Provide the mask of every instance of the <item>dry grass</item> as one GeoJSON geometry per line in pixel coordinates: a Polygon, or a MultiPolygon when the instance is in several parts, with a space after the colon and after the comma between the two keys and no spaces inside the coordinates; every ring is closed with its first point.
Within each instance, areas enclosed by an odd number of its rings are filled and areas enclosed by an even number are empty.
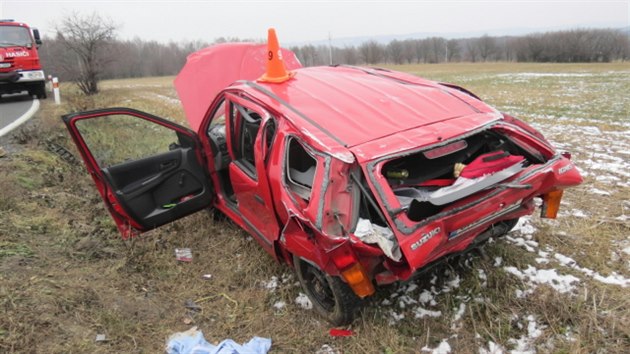
{"type": "Polygon", "coordinates": [[[215,221],[210,213],[201,212],[130,241],[122,241],[83,167],[70,165],[48,150],[44,143],[48,138],[74,151],[58,116],[69,111],[125,105],[184,123],[184,117],[169,78],[105,81],[100,95],[87,99],[64,87],[64,105],[57,107],[47,100],[35,119],[0,143],[9,154],[0,161],[0,352],[160,353],[169,334],[197,325],[212,343],[229,337],[242,342],[256,335],[273,338],[272,352],[315,352],[326,344],[343,353],[418,353],[425,345],[433,348],[446,339],[455,353],[476,353],[491,341],[507,349],[516,348],[512,340],[528,334],[527,316],[532,315],[542,333],[529,344],[540,352],[569,353],[596,352],[625,353],[630,346],[630,302],[627,288],[602,283],[550,257],[549,264],[537,264],[538,250],[571,257],[581,266],[608,276],[613,272],[630,278],[629,234],[630,183],[627,170],[630,147],[629,118],[630,67],[626,63],[594,65],[478,64],[426,65],[397,67],[423,76],[461,84],[507,112],[512,112],[534,124],[565,149],[573,150],[576,162],[587,174],[584,185],[565,193],[564,215],[556,221],[543,221],[533,216],[531,240],[538,242],[534,253],[504,240],[486,246],[488,259],[472,258],[472,266],[438,270],[435,284],[430,275],[412,283],[381,289],[352,327],[356,334],[348,338],[330,338],[329,325],[294,303],[300,291],[290,269],[277,264],[245,233],[227,221],[215,221]],[[525,269],[529,265],[574,275],[580,279],[573,292],[562,294],[543,284],[532,294],[522,298],[515,297],[516,289],[527,290],[529,286],[503,269],[503,265],[525,269]],[[434,286],[436,304],[425,308],[442,312],[440,317],[415,318],[414,312],[421,293],[434,286]],[[193,263],[177,263],[173,252],[176,247],[192,247],[194,256],[193,263]],[[185,300],[195,300],[202,309],[197,312],[185,309],[185,300]],[[459,285],[448,292],[438,291],[459,276],[459,285]],[[96,344],[95,335],[105,333],[109,341],[96,344]],[[276,289],[266,288],[274,276],[279,280],[276,289]],[[521,75],[517,73],[566,74],[561,76],[521,75]],[[462,303],[465,307],[460,320],[455,317],[462,303]],[[280,310],[273,307],[279,300],[287,304],[280,310]],[[203,274],[212,274],[211,280],[202,279],[203,274]],[[610,195],[592,193],[594,188],[610,195]],[[495,266],[497,256],[503,264],[495,266]],[[405,317],[392,321],[393,315],[405,317]]]}

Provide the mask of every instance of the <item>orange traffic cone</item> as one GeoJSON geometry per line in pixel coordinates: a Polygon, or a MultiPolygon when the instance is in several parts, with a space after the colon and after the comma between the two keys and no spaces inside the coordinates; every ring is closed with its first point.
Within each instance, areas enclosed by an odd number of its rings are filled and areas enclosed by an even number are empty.
{"type": "Polygon", "coordinates": [[[288,80],[296,74],[287,70],[285,66],[278,40],[276,34],[275,29],[271,28],[268,31],[268,40],[267,63],[267,71],[257,80],[263,82],[280,83],[288,80]]]}

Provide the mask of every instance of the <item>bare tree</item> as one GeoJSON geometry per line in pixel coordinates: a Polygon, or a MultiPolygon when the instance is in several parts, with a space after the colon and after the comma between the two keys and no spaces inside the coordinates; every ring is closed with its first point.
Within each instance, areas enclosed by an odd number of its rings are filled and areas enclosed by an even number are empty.
{"type": "Polygon", "coordinates": [[[365,63],[370,64],[376,64],[380,62],[384,59],[384,51],[383,46],[373,40],[364,43],[359,46],[359,51],[361,58],[365,63]]]}
{"type": "Polygon", "coordinates": [[[394,39],[387,45],[386,49],[389,55],[389,57],[394,64],[402,64],[404,61],[404,47],[402,42],[394,39]]]}
{"type": "Polygon", "coordinates": [[[492,56],[497,50],[497,46],[495,37],[491,37],[486,34],[476,40],[479,55],[484,62],[489,60],[492,56]]]}
{"type": "Polygon", "coordinates": [[[105,68],[113,59],[109,54],[107,49],[116,37],[117,25],[95,12],[89,15],[82,15],[78,13],[74,13],[62,19],[61,24],[56,27],[57,37],[61,44],[69,51],[76,55],[77,64],[66,63],[65,69],[69,78],[76,83],[81,91],[87,95],[98,94],[98,83],[105,68]]]}

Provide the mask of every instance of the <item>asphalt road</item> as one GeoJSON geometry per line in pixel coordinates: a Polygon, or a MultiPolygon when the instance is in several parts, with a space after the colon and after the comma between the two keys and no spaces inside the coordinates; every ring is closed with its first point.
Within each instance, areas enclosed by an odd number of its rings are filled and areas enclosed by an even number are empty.
{"type": "Polygon", "coordinates": [[[0,136],[4,135],[18,126],[30,118],[37,110],[39,106],[39,101],[31,96],[23,94],[19,95],[5,95],[0,98],[0,136]]]}

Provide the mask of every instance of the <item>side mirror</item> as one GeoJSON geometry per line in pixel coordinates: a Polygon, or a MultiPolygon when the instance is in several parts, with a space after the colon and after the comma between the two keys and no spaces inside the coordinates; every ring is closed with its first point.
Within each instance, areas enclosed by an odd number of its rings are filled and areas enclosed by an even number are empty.
{"type": "Polygon", "coordinates": [[[42,43],[38,29],[34,29],[36,28],[32,29],[34,38],[35,40],[35,44],[38,46],[42,44],[42,43]]]}

